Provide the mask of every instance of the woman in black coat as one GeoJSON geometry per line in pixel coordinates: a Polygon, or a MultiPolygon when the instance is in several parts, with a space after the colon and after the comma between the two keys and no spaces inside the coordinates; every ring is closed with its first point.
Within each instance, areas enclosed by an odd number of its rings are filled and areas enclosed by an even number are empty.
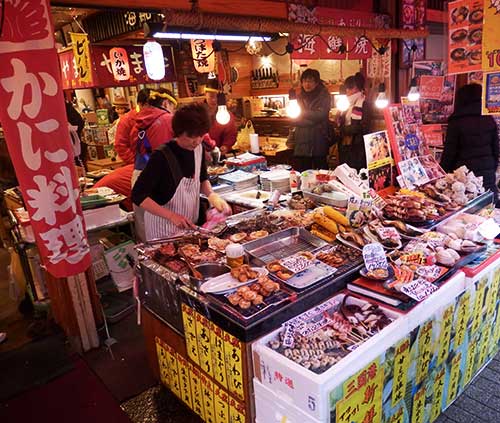
{"type": "Polygon", "coordinates": [[[294,145],[294,156],[297,170],[302,171],[309,169],[328,169],[327,160],[330,144],[329,122],[330,100],[330,95],[327,89],[321,81],[319,71],[312,69],[306,69],[301,76],[301,91],[298,97],[298,101],[301,107],[301,115],[295,120],[294,145]]]}
{"type": "Polygon", "coordinates": [[[352,168],[359,170],[367,167],[366,155],[363,135],[368,134],[371,118],[371,111],[368,103],[365,98],[364,91],[365,80],[362,74],[358,72],[354,75],[350,76],[345,80],[344,85],[349,102],[349,108],[339,116],[340,135],[339,152],[339,162],[348,164],[352,168]]]}
{"type": "Polygon", "coordinates": [[[443,154],[441,160],[441,166],[446,172],[450,172],[464,165],[477,176],[482,176],[484,188],[493,192],[497,202],[496,172],[499,156],[499,138],[496,124],[492,116],[481,116],[481,101],[482,87],[477,84],[468,84],[459,89],[456,96],[454,113],[449,118],[443,154]]]}

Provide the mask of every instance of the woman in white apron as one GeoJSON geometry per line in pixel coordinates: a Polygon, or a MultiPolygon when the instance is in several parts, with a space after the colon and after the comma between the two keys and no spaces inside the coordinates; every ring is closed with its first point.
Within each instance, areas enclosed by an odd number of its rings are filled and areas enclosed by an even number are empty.
{"type": "Polygon", "coordinates": [[[173,236],[194,226],[198,218],[200,193],[206,195],[211,205],[221,211],[230,212],[229,206],[219,195],[213,192],[207,175],[202,143],[203,135],[209,131],[210,121],[205,106],[198,104],[192,104],[179,109],[173,117],[172,124],[174,139],[155,150],[134,186],[132,193],[132,199],[135,204],[145,209],[144,221],[146,241],[173,236]]]}

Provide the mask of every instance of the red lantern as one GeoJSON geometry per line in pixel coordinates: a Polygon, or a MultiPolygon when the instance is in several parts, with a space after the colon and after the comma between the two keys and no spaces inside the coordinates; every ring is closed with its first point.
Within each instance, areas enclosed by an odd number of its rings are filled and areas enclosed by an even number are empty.
{"type": "Polygon", "coordinates": [[[128,57],[126,50],[123,48],[111,48],[110,51],[110,57],[112,70],[114,79],[118,81],[126,81],[130,79],[130,69],[128,57]]]}

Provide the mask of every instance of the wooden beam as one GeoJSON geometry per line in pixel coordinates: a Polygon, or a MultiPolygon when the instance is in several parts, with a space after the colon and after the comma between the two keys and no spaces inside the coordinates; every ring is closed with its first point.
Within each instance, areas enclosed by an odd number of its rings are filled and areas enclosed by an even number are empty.
{"type": "MultiPolygon", "coordinates": [[[[287,7],[286,3],[273,1],[257,0],[252,2],[219,0],[199,0],[199,8],[202,12],[209,13],[217,13],[250,16],[258,16],[276,18],[287,19],[287,7]]],[[[101,9],[105,8],[158,10],[169,9],[186,11],[191,9],[191,3],[187,0],[145,0],[139,3],[135,0],[51,0],[52,5],[57,6],[95,8],[101,9]]]]}

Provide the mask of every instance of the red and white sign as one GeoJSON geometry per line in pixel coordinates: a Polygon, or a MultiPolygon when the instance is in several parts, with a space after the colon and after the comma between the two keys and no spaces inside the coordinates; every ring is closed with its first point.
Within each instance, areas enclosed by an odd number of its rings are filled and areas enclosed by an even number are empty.
{"type": "Polygon", "coordinates": [[[56,277],[65,277],[85,271],[91,264],[89,249],[79,198],[79,192],[60,79],[60,73],[47,0],[5,0],[3,36],[0,41],[0,119],[10,154],[31,221],[42,260],[48,271],[56,277]]]}
{"type": "Polygon", "coordinates": [[[419,79],[419,83],[420,97],[423,99],[427,99],[440,100],[442,96],[444,83],[444,76],[440,76],[422,75],[419,79]]]}
{"type": "Polygon", "coordinates": [[[124,48],[116,47],[111,49],[109,53],[110,55],[111,65],[113,76],[116,81],[126,81],[130,79],[130,70],[129,61],[128,57],[127,52],[124,48]]]}

